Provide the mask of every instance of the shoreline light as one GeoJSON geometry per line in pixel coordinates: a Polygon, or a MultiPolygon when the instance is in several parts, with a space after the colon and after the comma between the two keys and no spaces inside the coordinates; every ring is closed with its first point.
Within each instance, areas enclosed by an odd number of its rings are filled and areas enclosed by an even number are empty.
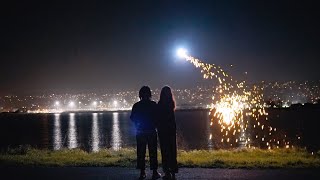
{"type": "Polygon", "coordinates": [[[118,105],[118,101],[116,100],[114,100],[113,103],[114,106],[117,106],[118,105]]]}
{"type": "Polygon", "coordinates": [[[69,107],[73,108],[75,105],[75,104],[72,100],[69,104],[69,107]]]}

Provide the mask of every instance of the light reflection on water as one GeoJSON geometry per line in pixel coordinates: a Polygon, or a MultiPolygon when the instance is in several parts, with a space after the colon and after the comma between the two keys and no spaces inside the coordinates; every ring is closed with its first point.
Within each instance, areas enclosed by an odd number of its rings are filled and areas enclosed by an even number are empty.
{"type": "MultiPolygon", "coordinates": [[[[0,150],[4,150],[22,145],[30,145],[36,148],[41,148],[57,150],[64,148],[79,148],[88,151],[98,151],[102,149],[136,148],[135,130],[133,122],[129,118],[131,112],[103,112],[99,113],[83,112],[76,113],[43,114],[0,113],[0,150]]],[[[178,148],[187,150],[200,149],[210,149],[225,148],[221,144],[220,129],[215,126],[210,127],[210,118],[207,111],[191,111],[177,111],[176,114],[178,148]],[[212,140],[208,139],[212,133],[212,140]]],[[[275,109],[269,111],[270,123],[274,123],[280,134],[286,133],[290,139],[297,139],[297,130],[303,130],[299,136],[302,140],[303,145],[312,148],[318,149],[320,146],[316,138],[313,134],[316,130],[319,117],[319,110],[305,110],[297,112],[295,110],[287,111],[275,109]],[[305,117],[309,117],[308,121],[304,121],[305,117]]],[[[254,135],[255,128],[251,128],[241,133],[242,137],[256,138],[254,135]]],[[[258,138],[263,138],[265,134],[261,134],[258,138]]],[[[240,141],[239,146],[246,142],[240,141]]]]}
{"type": "Polygon", "coordinates": [[[111,142],[112,149],[117,150],[119,150],[121,147],[121,139],[119,123],[119,114],[118,112],[114,112],[113,114],[113,118],[112,133],[112,144],[111,142]]]}
{"type": "Polygon", "coordinates": [[[212,140],[212,133],[210,128],[211,126],[210,125],[210,121],[207,120],[206,123],[207,121],[206,128],[207,126],[206,131],[206,133],[209,135],[207,143],[208,145],[208,149],[211,150],[215,147],[214,146],[212,140]]]}
{"type": "Polygon", "coordinates": [[[69,116],[69,121],[68,138],[68,148],[71,149],[76,148],[78,147],[77,136],[77,129],[75,119],[75,115],[74,113],[71,113],[69,114],[70,118],[69,116]]]}
{"type": "MultiPolygon", "coordinates": [[[[135,147],[135,140],[134,127],[129,118],[130,113],[124,113],[115,112],[111,113],[78,113],[58,114],[54,114],[52,134],[52,148],[55,150],[66,148],[70,149],[77,148],[85,149],[91,151],[96,152],[104,148],[110,148],[114,150],[118,150],[124,147],[135,147]]],[[[194,125],[195,124],[186,122],[187,119],[184,118],[184,123],[179,126],[190,126],[195,132],[194,125]]],[[[206,116],[204,123],[206,130],[206,134],[209,133],[210,129],[208,125],[209,122],[206,116]]],[[[208,140],[206,149],[211,149],[214,147],[212,141],[208,140]]],[[[193,143],[191,144],[186,144],[180,148],[192,148],[193,143]]],[[[207,135],[205,138],[201,138],[202,141],[208,138],[207,135]]],[[[182,143],[187,143],[181,138],[182,143]]],[[[177,132],[183,136],[183,132],[177,132]]],[[[203,130],[199,130],[200,132],[204,132],[203,130]]],[[[204,143],[199,141],[202,145],[204,143]]],[[[202,114],[200,117],[203,118],[202,114]]]]}
{"type": "MultiPolygon", "coordinates": [[[[109,146],[107,145],[110,144],[111,148],[115,150],[119,150],[122,145],[120,126],[119,112],[112,113],[111,132],[106,129],[103,130],[101,127],[101,123],[103,120],[103,116],[98,116],[98,113],[93,113],[90,119],[91,127],[91,137],[89,141],[90,150],[94,152],[99,151],[102,147],[101,141],[103,137],[108,137],[111,135],[110,142],[106,142],[105,146],[109,146]],[[104,136],[101,134],[103,132],[107,134],[104,136]]],[[[79,148],[79,143],[78,141],[79,137],[79,133],[77,130],[78,117],[75,117],[75,113],[69,113],[67,120],[68,124],[67,135],[66,133],[67,139],[67,149],[79,148]]],[[[53,132],[52,136],[53,142],[52,146],[54,150],[58,150],[63,148],[64,144],[64,139],[61,130],[63,128],[61,124],[61,114],[54,114],[53,132]]],[[[81,116],[81,114],[78,115],[81,116]]],[[[108,141],[108,138],[106,140],[108,141]]]]}
{"type": "MultiPolygon", "coordinates": [[[[79,112],[77,113],[45,114],[18,114],[0,115],[0,120],[2,123],[0,127],[0,134],[4,134],[0,138],[0,148],[6,148],[15,145],[24,145],[28,144],[34,147],[48,148],[55,150],[66,148],[70,149],[79,148],[87,151],[91,151],[95,152],[104,149],[110,148],[116,150],[123,148],[136,148],[135,128],[133,123],[129,117],[131,112],[105,112],[101,113],[79,112]],[[42,124],[46,121],[45,125],[42,124]]],[[[210,125],[210,119],[207,111],[181,111],[176,113],[178,148],[183,149],[212,149],[216,148],[215,142],[208,139],[211,132],[210,125]]],[[[213,137],[215,137],[215,132],[212,132],[213,137]]]]}
{"type": "Polygon", "coordinates": [[[55,114],[54,117],[54,123],[53,140],[54,140],[53,145],[54,150],[58,150],[61,149],[62,145],[62,138],[61,129],[60,114],[55,114]]]}
{"type": "Polygon", "coordinates": [[[93,120],[92,118],[92,151],[95,152],[99,151],[100,147],[99,146],[99,138],[100,140],[99,133],[99,128],[98,119],[98,115],[97,113],[93,113],[92,116],[93,120]]]}

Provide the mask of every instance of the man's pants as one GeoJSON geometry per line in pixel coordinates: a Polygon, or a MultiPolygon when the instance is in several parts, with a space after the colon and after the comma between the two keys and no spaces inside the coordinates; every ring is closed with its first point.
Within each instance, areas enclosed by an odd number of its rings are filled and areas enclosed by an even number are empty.
{"type": "Polygon", "coordinates": [[[137,145],[137,169],[141,169],[144,170],[145,168],[145,163],[146,149],[147,144],[148,146],[150,161],[150,169],[153,170],[157,170],[158,166],[157,153],[157,133],[155,132],[151,132],[153,133],[140,133],[136,135],[137,145]]]}

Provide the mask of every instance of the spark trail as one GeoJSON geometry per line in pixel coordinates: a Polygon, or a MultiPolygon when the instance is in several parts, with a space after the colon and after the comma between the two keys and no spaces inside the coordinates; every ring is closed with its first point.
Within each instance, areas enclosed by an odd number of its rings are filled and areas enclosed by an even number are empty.
{"type": "MultiPolygon", "coordinates": [[[[268,124],[268,114],[265,110],[264,105],[262,88],[257,86],[249,87],[245,81],[237,82],[219,66],[202,62],[202,61],[186,54],[186,50],[180,49],[178,51],[178,55],[188,62],[192,64],[197,68],[199,68],[203,78],[208,79],[216,80],[217,82],[216,88],[213,91],[212,102],[209,114],[211,118],[211,122],[210,125],[218,124],[220,131],[220,146],[227,147],[235,147],[242,146],[252,148],[258,147],[271,149],[274,148],[284,147],[288,148],[290,144],[285,137],[283,138],[272,134],[278,130],[268,124]],[[249,132],[255,132],[255,136],[249,135],[249,132]]],[[[211,133],[210,140],[213,137],[211,133]]]]}

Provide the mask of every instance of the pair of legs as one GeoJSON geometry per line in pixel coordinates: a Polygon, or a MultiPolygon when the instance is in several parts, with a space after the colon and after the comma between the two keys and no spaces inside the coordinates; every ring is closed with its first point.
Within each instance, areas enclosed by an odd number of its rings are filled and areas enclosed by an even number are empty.
{"type": "Polygon", "coordinates": [[[149,133],[140,133],[136,135],[137,145],[137,169],[141,169],[141,173],[140,177],[145,176],[145,163],[146,149],[148,145],[150,163],[150,169],[153,170],[153,176],[159,176],[158,172],[157,171],[158,167],[157,152],[157,134],[156,132],[153,132],[149,133]]]}
{"type": "Polygon", "coordinates": [[[161,151],[162,161],[163,171],[167,174],[171,173],[173,175],[178,172],[177,159],[177,152],[176,137],[175,130],[170,132],[171,131],[165,130],[167,131],[159,131],[159,136],[161,151]]]}

